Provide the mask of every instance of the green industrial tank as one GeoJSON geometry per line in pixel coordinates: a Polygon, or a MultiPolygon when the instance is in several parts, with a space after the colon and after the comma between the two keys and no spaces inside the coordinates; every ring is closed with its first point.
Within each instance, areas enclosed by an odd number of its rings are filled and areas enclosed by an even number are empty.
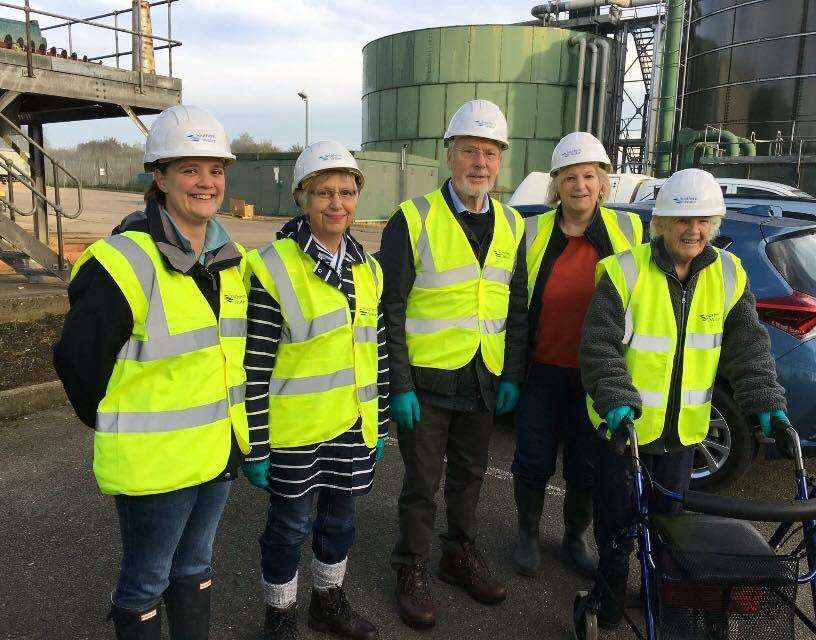
{"type": "MultiPolygon", "coordinates": [[[[531,170],[548,170],[554,145],[564,134],[575,130],[576,87],[579,70],[579,38],[587,38],[587,42],[604,41],[610,53],[608,57],[604,126],[610,145],[614,134],[615,101],[611,97],[620,65],[613,40],[555,27],[508,25],[468,25],[421,29],[385,36],[369,43],[363,48],[362,150],[397,152],[407,145],[407,153],[436,159],[440,164],[439,180],[448,176],[443,137],[449,119],[462,103],[475,98],[488,99],[500,107],[508,118],[510,149],[504,154],[502,169],[495,190],[499,195],[511,192],[531,170]]],[[[580,130],[588,130],[586,122],[591,62],[591,55],[587,50],[580,130]]],[[[603,64],[602,46],[598,44],[595,105],[599,105],[603,64]]],[[[596,108],[592,119],[594,127],[598,117],[596,108]]]]}

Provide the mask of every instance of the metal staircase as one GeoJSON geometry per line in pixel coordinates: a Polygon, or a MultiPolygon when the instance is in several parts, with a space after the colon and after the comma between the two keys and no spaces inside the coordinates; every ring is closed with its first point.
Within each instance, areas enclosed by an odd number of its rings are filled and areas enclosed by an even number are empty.
{"type": "Polygon", "coordinates": [[[650,25],[638,25],[637,28],[630,31],[636,46],[636,51],[645,87],[648,91],[651,86],[654,56],[655,34],[654,28],[650,25]]]}

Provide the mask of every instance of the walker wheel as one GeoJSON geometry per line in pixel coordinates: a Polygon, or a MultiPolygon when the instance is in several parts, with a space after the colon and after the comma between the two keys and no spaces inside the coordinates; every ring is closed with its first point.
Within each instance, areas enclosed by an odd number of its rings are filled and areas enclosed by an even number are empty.
{"type": "Polygon", "coordinates": [[[594,603],[590,600],[588,591],[577,591],[574,601],[572,621],[572,636],[574,640],[598,640],[598,635],[597,612],[594,603]]]}

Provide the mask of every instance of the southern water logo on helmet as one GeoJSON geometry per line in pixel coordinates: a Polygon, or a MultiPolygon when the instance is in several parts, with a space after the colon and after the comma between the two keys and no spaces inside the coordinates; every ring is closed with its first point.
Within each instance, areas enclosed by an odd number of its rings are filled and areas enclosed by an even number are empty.
{"type": "Polygon", "coordinates": [[[337,153],[327,153],[318,156],[319,159],[324,162],[342,160],[344,155],[337,153]]]}
{"type": "Polygon", "coordinates": [[[204,131],[194,131],[187,134],[186,138],[192,142],[202,142],[207,144],[211,144],[215,143],[217,139],[217,135],[215,133],[204,131]]]}
{"type": "Polygon", "coordinates": [[[562,158],[566,158],[575,157],[582,155],[582,150],[579,148],[571,148],[573,149],[568,149],[564,151],[560,154],[562,158]]]}
{"type": "Polygon", "coordinates": [[[681,205],[696,205],[698,202],[698,196],[691,194],[684,195],[679,195],[672,197],[672,201],[676,204],[681,205]]]}
{"type": "Polygon", "coordinates": [[[474,120],[475,124],[480,127],[491,128],[491,129],[496,127],[496,123],[494,121],[484,120],[474,120]]]}

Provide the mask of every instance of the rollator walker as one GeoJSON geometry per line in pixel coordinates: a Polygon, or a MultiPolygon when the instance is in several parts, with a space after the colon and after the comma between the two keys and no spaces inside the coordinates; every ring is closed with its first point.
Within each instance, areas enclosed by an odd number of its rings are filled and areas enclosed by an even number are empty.
{"type": "MultiPolygon", "coordinates": [[[[810,499],[816,489],[816,478],[806,475],[798,433],[792,427],[776,419],[772,422],[774,439],[767,439],[757,427],[756,436],[763,444],[776,442],[781,454],[795,463],[796,499],[776,502],[740,499],[697,492],[673,493],[647,478],[640,464],[636,428],[630,420],[623,424],[608,444],[632,460],[634,522],[617,539],[634,539],[641,572],[641,596],[645,626],[645,635],[624,609],[624,619],[637,638],[651,640],[759,640],[794,639],[796,617],[809,631],[806,637],[816,637],[816,623],[796,604],[798,585],[808,585],[814,612],[816,608],[816,499],[810,499]],[[683,512],[678,515],[649,515],[649,496],[655,491],[682,505],[683,512]],[[748,521],[781,523],[768,540],[748,521]],[[801,531],[801,540],[793,550],[782,554],[782,548],[801,531]]],[[[579,591],[573,605],[573,636],[579,640],[596,640],[598,634],[596,597],[585,591],[579,591]]],[[[606,438],[606,425],[601,425],[600,435],[606,438]]]]}

